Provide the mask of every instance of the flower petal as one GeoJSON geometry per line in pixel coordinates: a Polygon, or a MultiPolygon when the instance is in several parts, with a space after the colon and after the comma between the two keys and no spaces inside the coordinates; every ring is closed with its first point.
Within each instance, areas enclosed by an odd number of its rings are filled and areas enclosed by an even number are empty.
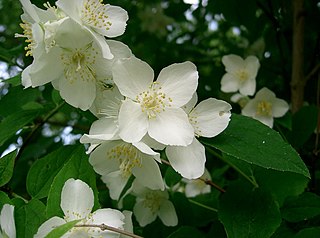
{"type": "Polygon", "coordinates": [[[174,206],[171,201],[167,200],[165,200],[161,205],[159,210],[158,215],[162,222],[167,226],[176,226],[178,223],[178,219],[174,206]]]}
{"type": "Polygon", "coordinates": [[[157,214],[152,212],[148,207],[145,207],[144,202],[143,200],[136,203],[133,208],[133,212],[140,226],[143,227],[151,223],[156,220],[157,214]]]}
{"type": "Polygon", "coordinates": [[[161,161],[160,159],[160,155],[159,153],[154,151],[145,143],[141,141],[140,142],[136,142],[132,144],[135,147],[142,152],[147,155],[151,155],[153,158],[159,162],[161,161]]]}
{"type": "Polygon", "coordinates": [[[109,190],[110,197],[114,200],[119,200],[121,193],[123,190],[125,186],[128,181],[128,178],[123,176],[122,177],[122,172],[119,170],[103,175],[101,178],[101,180],[105,183],[109,190]]]}
{"type": "Polygon", "coordinates": [[[247,72],[249,73],[250,77],[254,79],[255,78],[256,78],[260,65],[259,60],[256,56],[248,56],[244,61],[246,65],[247,72]]]}
{"type": "Polygon", "coordinates": [[[60,205],[65,215],[65,221],[69,221],[86,218],[90,213],[93,207],[94,203],[94,197],[92,189],[84,182],[80,180],[76,180],[72,178],[66,181],[62,189],[61,196],[61,201],[60,205]]]}
{"type": "Polygon", "coordinates": [[[103,175],[107,174],[111,172],[119,170],[119,163],[118,159],[112,157],[112,152],[110,155],[110,151],[115,147],[124,142],[121,141],[113,141],[109,142],[105,142],[103,143],[94,150],[91,154],[89,158],[89,162],[93,167],[96,173],[103,175]]]}
{"type": "Polygon", "coordinates": [[[83,7],[83,1],[85,0],[59,0],[55,3],[58,8],[59,8],[75,21],[79,23],[81,22],[80,17],[80,9],[82,5],[83,7]]]}
{"type": "Polygon", "coordinates": [[[231,111],[231,105],[225,101],[219,100],[213,98],[209,98],[201,102],[191,111],[189,115],[189,119],[195,130],[195,134],[205,137],[213,137],[219,134],[228,126],[230,119],[231,114],[230,109],[231,111]]]}
{"type": "Polygon", "coordinates": [[[221,80],[221,91],[228,93],[231,92],[236,92],[239,88],[239,82],[237,78],[232,74],[230,73],[225,73],[221,80]]]}
{"type": "Polygon", "coordinates": [[[188,118],[185,112],[180,108],[166,108],[166,110],[161,112],[157,115],[155,119],[149,120],[149,127],[148,132],[151,138],[152,138],[163,144],[168,145],[178,145],[185,146],[191,143],[194,136],[194,132],[193,128],[189,122],[188,118]]]}
{"type": "Polygon", "coordinates": [[[232,73],[241,69],[245,67],[245,63],[243,59],[240,56],[232,54],[230,54],[222,57],[222,63],[224,64],[225,68],[228,73],[232,73]]]}
{"type": "Polygon", "coordinates": [[[188,115],[189,113],[195,106],[198,100],[198,97],[196,92],[195,92],[192,97],[190,101],[181,108],[184,110],[188,115]]]}
{"type": "Polygon", "coordinates": [[[129,99],[128,99],[123,102],[123,103],[120,109],[119,114],[118,123],[119,121],[119,135],[124,141],[132,143],[132,142],[136,142],[140,141],[147,132],[148,128],[148,120],[147,115],[143,112],[142,112],[140,104],[134,102],[129,99]]]}
{"type": "MultiPolygon", "coordinates": [[[[125,217],[124,224],[125,222],[124,226],[124,230],[128,232],[133,233],[132,215],[132,212],[130,211],[125,210],[121,213],[123,213],[125,217]]],[[[128,238],[128,237],[124,235],[120,235],[120,238],[128,238]]]]}
{"type": "MultiPolygon", "coordinates": [[[[14,215],[14,206],[9,204],[4,204],[1,211],[0,218],[0,227],[3,232],[10,238],[15,238],[16,236],[16,231],[14,215]]],[[[1,232],[0,230],[0,234],[1,236],[1,232]]],[[[5,235],[4,237],[6,237],[5,235]]]]}
{"type": "Polygon", "coordinates": [[[198,84],[198,73],[195,65],[188,61],[186,62],[177,64],[173,64],[161,70],[159,75],[157,81],[161,86],[163,92],[172,99],[172,106],[176,107],[180,107],[184,105],[190,101],[197,88],[198,84]]]}
{"type": "Polygon", "coordinates": [[[122,35],[124,32],[126,27],[126,23],[128,19],[128,15],[127,11],[120,7],[107,4],[107,5],[104,6],[104,11],[107,16],[108,16],[108,20],[111,24],[109,28],[107,29],[104,27],[96,28],[98,27],[91,26],[99,33],[105,36],[110,37],[116,37],[122,35]]]}
{"type": "MultiPolygon", "coordinates": [[[[120,211],[113,209],[107,208],[103,208],[105,209],[99,209],[94,212],[90,217],[91,218],[89,222],[86,223],[88,224],[104,224],[118,229],[123,230],[124,221],[125,217],[120,211]]],[[[119,233],[107,230],[101,231],[101,229],[99,228],[92,228],[88,230],[88,235],[90,235],[90,237],[113,238],[117,238],[120,236],[119,233]]]]}
{"type": "Polygon", "coordinates": [[[60,92],[61,97],[69,104],[84,111],[90,108],[95,98],[96,88],[95,83],[90,81],[78,79],[79,80],[70,81],[64,77],[60,80],[59,84],[60,92]]]}
{"type": "Polygon", "coordinates": [[[284,116],[287,111],[289,110],[289,106],[287,102],[284,100],[276,98],[272,103],[272,111],[273,117],[280,117],[284,116]]]}
{"type": "Polygon", "coordinates": [[[45,222],[39,227],[37,232],[34,236],[34,238],[42,238],[47,237],[45,236],[51,232],[51,231],[57,227],[62,225],[66,223],[67,222],[63,219],[59,217],[56,216],[51,218],[45,222]]]}
{"type": "Polygon", "coordinates": [[[254,78],[250,78],[248,79],[244,82],[243,82],[239,88],[239,92],[243,95],[247,96],[251,96],[254,95],[254,94],[256,90],[256,79],[254,78]]]}
{"type": "Polygon", "coordinates": [[[274,120],[272,116],[262,116],[256,115],[252,117],[257,120],[271,128],[273,127],[274,120]]]}
{"type": "Polygon", "coordinates": [[[205,168],[205,163],[206,159],[205,152],[205,148],[198,140],[194,139],[190,145],[186,146],[168,146],[166,149],[166,154],[170,163],[174,170],[181,174],[184,178],[193,179],[198,178],[203,175],[205,168]]]}
{"type": "Polygon", "coordinates": [[[154,189],[160,190],[164,190],[164,184],[160,169],[156,161],[150,156],[141,155],[141,164],[142,165],[133,167],[132,172],[132,173],[136,178],[137,181],[142,185],[151,189],[156,190],[154,189]]]}
{"type": "Polygon", "coordinates": [[[131,58],[119,60],[114,63],[113,70],[113,79],[115,83],[118,87],[122,95],[130,98],[135,100],[137,95],[142,92],[147,90],[152,83],[154,77],[154,73],[151,67],[145,62],[138,59],[134,57],[129,57],[131,58]]]}

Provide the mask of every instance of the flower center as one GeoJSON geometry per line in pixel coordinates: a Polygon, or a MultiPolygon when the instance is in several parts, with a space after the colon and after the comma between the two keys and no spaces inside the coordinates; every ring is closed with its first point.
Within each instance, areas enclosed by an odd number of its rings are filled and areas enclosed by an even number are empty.
{"type": "Polygon", "coordinates": [[[272,116],[272,104],[269,102],[264,101],[260,101],[257,106],[256,115],[263,116],[272,116]]]}
{"type": "Polygon", "coordinates": [[[36,45],[36,43],[33,37],[32,30],[32,24],[27,22],[23,21],[23,23],[20,23],[20,26],[23,30],[23,34],[15,34],[15,37],[23,37],[28,38],[24,41],[29,44],[24,48],[26,51],[26,56],[33,56],[32,51],[36,45]]]}
{"type": "Polygon", "coordinates": [[[107,158],[110,159],[118,159],[120,166],[119,166],[121,173],[124,178],[128,178],[132,173],[132,169],[136,166],[142,167],[141,160],[141,152],[136,148],[130,144],[122,144],[114,147],[110,150],[107,153],[107,158]]]}
{"type": "Polygon", "coordinates": [[[158,192],[160,191],[151,191],[147,193],[146,192],[145,199],[143,202],[144,207],[149,208],[154,215],[158,210],[159,210],[162,203],[164,199],[164,197],[158,192]]]}
{"type": "Polygon", "coordinates": [[[97,28],[104,28],[105,30],[109,30],[112,24],[108,19],[108,15],[106,14],[107,10],[107,6],[103,4],[103,0],[87,0],[85,1],[84,2],[83,8],[81,11],[82,16],[81,17],[82,21],[89,25],[94,27],[97,28]]]}
{"type": "Polygon", "coordinates": [[[61,60],[64,65],[64,73],[66,78],[72,83],[76,80],[91,81],[95,81],[96,75],[94,68],[96,61],[96,56],[98,55],[98,51],[92,47],[92,43],[90,43],[83,48],[77,49],[68,49],[64,48],[60,56],[61,60]]]}
{"type": "Polygon", "coordinates": [[[246,81],[247,79],[248,81],[249,76],[248,72],[246,70],[242,69],[241,69],[237,71],[236,74],[242,83],[246,81]]]}
{"type": "Polygon", "coordinates": [[[161,86],[159,86],[155,81],[149,88],[149,89],[141,93],[136,97],[136,101],[141,105],[142,112],[148,113],[147,114],[149,119],[156,118],[157,114],[160,113],[165,110],[166,107],[171,107],[172,99],[165,94],[165,93],[161,92],[161,86]]]}

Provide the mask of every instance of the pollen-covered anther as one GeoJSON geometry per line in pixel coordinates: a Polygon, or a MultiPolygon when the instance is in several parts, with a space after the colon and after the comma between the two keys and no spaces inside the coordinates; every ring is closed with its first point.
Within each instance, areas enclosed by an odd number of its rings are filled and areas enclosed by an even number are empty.
{"type": "Polygon", "coordinates": [[[141,153],[138,151],[139,150],[130,144],[122,144],[124,145],[119,145],[113,148],[107,152],[107,158],[110,159],[117,159],[119,162],[119,168],[121,172],[123,177],[127,178],[128,177],[132,174],[132,169],[137,166],[140,167],[142,166],[141,159],[141,153]]]}
{"type": "Polygon", "coordinates": [[[23,30],[23,34],[15,34],[15,37],[21,37],[28,38],[24,41],[29,44],[23,49],[26,51],[26,56],[32,56],[33,54],[32,52],[36,44],[35,40],[33,38],[32,29],[32,25],[30,23],[23,21],[23,23],[20,23],[20,26],[23,30]]]}
{"type": "Polygon", "coordinates": [[[104,28],[105,30],[109,30],[112,24],[109,20],[107,20],[109,17],[106,13],[108,6],[103,4],[103,1],[99,0],[86,0],[81,11],[81,17],[82,21],[86,23],[88,25],[92,26],[96,28],[104,28]]]}
{"type": "Polygon", "coordinates": [[[270,102],[264,101],[260,101],[257,106],[256,115],[263,116],[272,116],[272,104],[270,102]]]}
{"type": "Polygon", "coordinates": [[[172,99],[165,94],[165,93],[161,92],[161,89],[155,81],[149,88],[148,90],[141,93],[136,97],[136,102],[140,103],[142,112],[148,113],[147,114],[149,119],[156,118],[157,114],[158,114],[165,110],[166,107],[171,107],[172,99]]]}
{"type": "Polygon", "coordinates": [[[236,72],[236,73],[241,82],[246,82],[244,81],[248,80],[249,76],[248,72],[246,70],[242,69],[241,69],[236,72]]]}
{"type": "Polygon", "coordinates": [[[63,49],[62,54],[61,52],[60,58],[64,66],[64,73],[66,78],[72,83],[76,80],[91,81],[95,81],[96,77],[95,69],[96,57],[96,50],[92,47],[92,43],[90,43],[83,48],[77,49],[63,49]]]}
{"type": "Polygon", "coordinates": [[[152,213],[156,213],[159,210],[164,198],[158,194],[158,192],[149,191],[145,196],[145,200],[143,202],[144,207],[146,207],[150,209],[152,213]]]}

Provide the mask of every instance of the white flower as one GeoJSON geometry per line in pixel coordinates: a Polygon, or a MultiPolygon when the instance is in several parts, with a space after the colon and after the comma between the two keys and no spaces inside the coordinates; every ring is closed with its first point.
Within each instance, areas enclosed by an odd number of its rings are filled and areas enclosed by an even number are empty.
{"type": "Polygon", "coordinates": [[[194,131],[188,120],[186,113],[180,108],[190,100],[197,87],[198,81],[198,74],[195,65],[190,62],[170,65],[162,70],[159,75],[157,81],[153,82],[154,74],[153,70],[147,63],[135,58],[119,60],[115,63],[113,69],[113,79],[122,94],[127,98],[122,104],[119,114],[119,134],[122,139],[128,142],[138,142],[148,133],[150,137],[163,144],[170,145],[187,145],[192,142],[194,131]]]}
{"type": "MultiPolygon", "coordinates": [[[[45,31],[46,27],[45,28],[46,23],[50,21],[55,22],[58,18],[56,13],[50,5],[46,5],[48,10],[43,10],[39,8],[34,5],[28,0],[20,0],[23,7],[24,12],[21,16],[22,22],[20,25],[23,30],[23,34],[16,34],[15,37],[22,37],[26,38],[25,42],[29,44],[25,48],[26,52],[26,56],[32,56],[36,58],[39,57],[51,48],[50,46],[52,43],[52,37],[54,34],[53,32],[49,38],[48,33],[45,31]]],[[[32,86],[31,79],[29,75],[30,70],[34,67],[34,62],[22,71],[22,84],[25,88],[32,86]]]]}
{"type": "MultiPolygon", "coordinates": [[[[55,228],[70,221],[81,219],[77,225],[88,225],[92,224],[99,225],[104,224],[119,229],[123,230],[124,226],[125,216],[118,210],[106,208],[104,209],[99,209],[92,213],[91,213],[94,203],[94,197],[92,189],[87,184],[80,180],[75,180],[71,178],[66,181],[62,189],[60,206],[64,214],[64,218],[62,218],[55,216],[48,220],[40,226],[37,233],[34,237],[37,238],[42,238],[55,228]]],[[[120,234],[112,231],[106,230],[102,231],[100,228],[94,227],[74,227],[61,237],[63,238],[72,237],[97,237],[116,238],[120,237],[120,234]]]]}
{"type": "Polygon", "coordinates": [[[231,54],[232,55],[227,55],[222,57],[222,63],[224,64],[227,73],[222,77],[221,84],[221,90],[224,92],[235,92],[239,90],[240,93],[246,96],[248,95],[252,95],[255,93],[256,85],[256,77],[260,64],[258,58],[254,56],[249,56],[244,60],[239,56],[231,54]]]}
{"type": "Polygon", "coordinates": [[[1,211],[0,216],[0,237],[16,238],[16,232],[14,216],[14,206],[8,204],[4,204],[1,211]]]}
{"type": "Polygon", "coordinates": [[[276,98],[276,95],[269,89],[264,87],[260,90],[256,94],[254,99],[250,100],[242,110],[242,114],[253,118],[272,128],[273,126],[274,118],[281,117],[288,111],[289,107],[288,103],[282,99],[276,98]]]}
{"type": "Polygon", "coordinates": [[[158,190],[151,190],[134,181],[133,184],[133,193],[136,197],[136,202],[133,209],[133,212],[140,226],[144,227],[149,224],[156,220],[158,216],[163,223],[163,224],[167,226],[175,226],[178,224],[178,220],[176,212],[174,206],[170,200],[169,202],[169,196],[166,190],[162,191],[158,190]]]}
{"type": "Polygon", "coordinates": [[[75,21],[83,26],[89,30],[99,43],[101,47],[103,56],[106,58],[110,59],[113,57],[108,46],[105,41],[103,36],[112,37],[120,36],[124,33],[126,25],[126,21],[128,20],[128,15],[126,11],[120,7],[107,4],[103,4],[103,0],[57,0],[56,5],[70,17],[75,21]]]}
{"type": "MultiPolygon", "coordinates": [[[[182,180],[186,183],[185,189],[185,193],[187,197],[194,197],[200,194],[203,194],[210,193],[211,189],[211,186],[207,184],[203,181],[199,179],[193,179],[191,180],[187,179],[182,180]]],[[[204,179],[205,180],[211,180],[211,177],[207,169],[205,169],[204,173],[200,178],[204,179]]]]}
{"type": "MultiPolygon", "coordinates": [[[[195,107],[194,106],[197,101],[196,94],[191,101],[184,107],[188,114],[189,120],[194,129],[194,135],[197,136],[208,137],[210,138],[215,136],[222,132],[229,124],[231,113],[231,105],[224,101],[211,98],[205,100],[201,102],[195,107]]],[[[166,154],[172,167],[185,178],[192,179],[199,178],[204,172],[206,159],[204,146],[194,137],[193,142],[187,146],[167,146],[166,150],[166,154]]]]}
{"type": "Polygon", "coordinates": [[[135,177],[138,182],[151,189],[157,189],[164,190],[164,185],[161,173],[158,165],[156,161],[160,161],[160,157],[158,153],[154,152],[152,149],[142,142],[130,144],[120,140],[113,141],[106,141],[96,148],[90,155],[89,161],[90,163],[98,174],[102,175],[102,179],[106,184],[110,191],[111,199],[118,200],[121,193],[124,187],[131,175],[135,176],[135,177]]]}
{"type": "Polygon", "coordinates": [[[68,103],[83,110],[90,108],[96,96],[96,85],[98,80],[105,78],[107,69],[104,66],[107,60],[102,57],[100,49],[90,33],[71,19],[65,19],[58,27],[56,31],[55,38],[56,45],[47,53],[42,55],[33,63],[38,63],[28,72],[33,86],[34,87],[50,82],[60,91],[60,95],[68,103]]]}

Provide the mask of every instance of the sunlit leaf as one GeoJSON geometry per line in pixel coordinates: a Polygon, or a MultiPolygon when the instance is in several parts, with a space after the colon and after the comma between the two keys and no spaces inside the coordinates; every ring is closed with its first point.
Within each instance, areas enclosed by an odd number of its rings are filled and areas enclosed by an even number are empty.
{"type": "Polygon", "coordinates": [[[226,130],[216,137],[211,139],[202,139],[203,143],[208,146],[210,146],[238,159],[263,167],[263,168],[298,173],[310,178],[309,171],[295,150],[286,142],[282,138],[277,132],[255,120],[244,116],[233,114],[229,125],[226,130]]]}

